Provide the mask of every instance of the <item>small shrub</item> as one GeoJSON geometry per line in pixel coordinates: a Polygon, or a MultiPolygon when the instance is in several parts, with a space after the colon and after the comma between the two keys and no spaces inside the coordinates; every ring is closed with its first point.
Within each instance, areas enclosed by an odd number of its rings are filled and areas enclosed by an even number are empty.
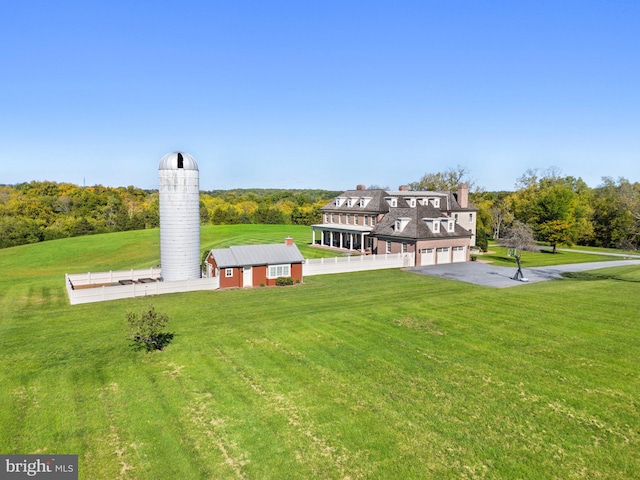
{"type": "Polygon", "coordinates": [[[290,277],[278,277],[276,280],[276,285],[279,286],[289,286],[294,284],[293,279],[290,277]]]}
{"type": "Polygon", "coordinates": [[[473,254],[471,255],[470,256],[470,260],[474,262],[476,261],[478,256],[474,254],[473,254]]]}
{"type": "Polygon", "coordinates": [[[263,282],[261,282],[260,285],[260,287],[265,287],[265,283],[263,282]]]}
{"type": "Polygon", "coordinates": [[[137,349],[144,349],[148,352],[155,350],[162,350],[172,341],[174,334],[162,331],[170,319],[166,313],[156,312],[154,306],[150,306],[147,310],[143,310],[140,314],[130,311],[126,311],[126,317],[128,322],[129,332],[128,338],[135,342],[131,345],[137,349]]]}

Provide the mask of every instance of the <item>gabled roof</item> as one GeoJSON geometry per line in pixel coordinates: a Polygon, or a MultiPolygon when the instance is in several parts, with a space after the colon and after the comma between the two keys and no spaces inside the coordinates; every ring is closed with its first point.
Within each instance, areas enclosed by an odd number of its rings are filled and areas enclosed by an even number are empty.
{"type": "Polygon", "coordinates": [[[296,245],[276,244],[264,244],[260,245],[234,246],[223,249],[213,249],[210,253],[214,259],[218,268],[225,268],[249,266],[301,263],[305,260],[296,245]]]}
{"type": "Polygon", "coordinates": [[[454,223],[454,232],[448,232],[441,227],[439,233],[433,233],[424,219],[436,219],[449,218],[442,210],[429,205],[418,205],[415,207],[391,208],[388,214],[377,224],[372,233],[378,236],[383,236],[413,239],[429,239],[453,237],[471,237],[473,233],[454,223]],[[402,231],[395,231],[396,220],[401,219],[410,219],[402,231]]]}

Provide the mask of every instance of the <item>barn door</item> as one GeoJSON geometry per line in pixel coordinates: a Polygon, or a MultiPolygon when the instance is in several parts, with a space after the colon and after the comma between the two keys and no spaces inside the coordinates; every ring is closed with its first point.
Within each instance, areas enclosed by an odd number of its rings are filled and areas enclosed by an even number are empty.
{"type": "Polygon", "coordinates": [[[253,267],[249,266],[243,268],[243,287],[251,287],[253,286],[252,273],[252,268],[253,267]]]}

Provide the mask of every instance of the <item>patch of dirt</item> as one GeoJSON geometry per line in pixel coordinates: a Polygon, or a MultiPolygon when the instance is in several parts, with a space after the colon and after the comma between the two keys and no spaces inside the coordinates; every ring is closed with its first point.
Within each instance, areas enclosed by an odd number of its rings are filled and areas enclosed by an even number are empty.
{"type": "Polygon", "coordinates": [[[393,320],[394,324],[414,330],[423,332],[439,336],[447,333],[439,330],[437,324],[433,320],[429,319],[418,319],[410,317],[403,317],[405,318],[393,320]]]}

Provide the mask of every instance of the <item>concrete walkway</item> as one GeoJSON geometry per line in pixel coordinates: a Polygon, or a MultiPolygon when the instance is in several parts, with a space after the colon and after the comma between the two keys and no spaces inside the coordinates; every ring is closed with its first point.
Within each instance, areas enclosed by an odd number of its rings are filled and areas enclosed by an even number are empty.
{"type": "Polygon", "coordinates": [[[563,273],[585,271],[611,267],[634,265],[640,265],[640,259],[634,260],[607,261],[540,267],[523,268],[524,277],[528,279],[527,283],[513,280],[512,278],[516,272],[517,267],[504,267],[476,262],[469,262],[407,268],[405,270],[416,273],[450,279],[478,285],[499,288],[509,287],[549,280],[559,279],[563,273]]]}

